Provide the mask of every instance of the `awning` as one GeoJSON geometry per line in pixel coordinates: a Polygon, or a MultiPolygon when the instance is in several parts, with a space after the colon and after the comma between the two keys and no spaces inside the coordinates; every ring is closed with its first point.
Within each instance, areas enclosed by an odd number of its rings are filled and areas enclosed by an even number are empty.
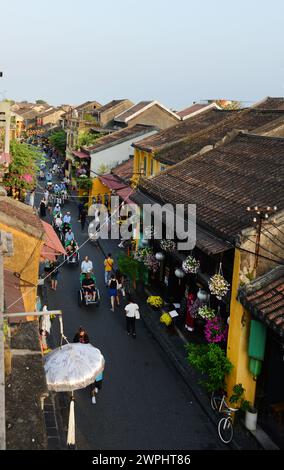
{"type": "Polygon", "coordinates": [[[83,152],[77,151],[72,151],[72,154],[77,157],[81,159],[91,158],[90,157],[90,155],[83,152]]]}
{"type": "MultiPolygon", "coordinates": [[[[23,300],[22,293],[20,289],[20,279],[14,275],[11,271],[4,270],[4,299],[6,312],[8,313],[25,312],[24,302],[23,300]]],[[[13,322],[18,320],[14,317],[13,317],[13,322]]]]}
{"type": "Polygon", "coordinates": [[[55,231],[51,225],[43,221],[41,221],[45,231],[46,239],[42,248],[41,253],[41,259],[43,260],[47,259],[51,261],[54,261],[58,255],[62,254],[66,254],[66,252],[61,243],[55,231]]]}
{"type": "Polygon", "coordinates": [[[134,202],[132,201],[131,201],[129,197],[133,192],[133,188],[130,186],[125,185],[125,183],[121,182],[116,176],[111,174],[106,174],[108,175],[100,176],[99,178],[103,184],[109,188],[111,190],[115,191],[117,194],[119,196],[126,202],[130,204],[134,202]]]}

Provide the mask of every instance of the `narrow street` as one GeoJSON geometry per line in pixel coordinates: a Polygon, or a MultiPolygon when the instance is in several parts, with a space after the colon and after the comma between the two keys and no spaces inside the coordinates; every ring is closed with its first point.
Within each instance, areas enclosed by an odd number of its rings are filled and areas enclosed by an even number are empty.
{"type": "MultiPolygon", "coordinates": [[[[110,301],[107,290],[104,285],[103,251],[87,242],[80,251],[80,261],[86,254],[93,261],[96,278],[101,294],[100,306],[79,307],[77,301],[80,267],[65,264],[60,270],[57,292],[48,289],[48,309],[59,308],[63,311],[64,331],[69,341],[73,340],[74,334],[80,325],[85,327],[90,337],[90,342],[102,351],[106,362],[103,387],[97,396],[97,403],[92,405],[89,389],[75,392],[76,434],[78,449],[162,449],[224,449],[218,437],[217,430],[210,421],[185,385],[177,371],[173,368],[165,354],[144,325],[142,320],[137,322],[137,336],[136,340],[126,334],[124,311],[124,303],[112,313],[110,309],[110,301]]],[[[69,201],[63,208],[63,213],[70,209],[72,217],[72,226],[77,242],[81,245],[87,238],[87,226],[83,233],[78,222],[77,206],[74,201],[69,201]]],[[[113,246],[114,241],[108,243],[113,246]]],[[[48,215],[47,221],[51,221],[48,215]]]]}

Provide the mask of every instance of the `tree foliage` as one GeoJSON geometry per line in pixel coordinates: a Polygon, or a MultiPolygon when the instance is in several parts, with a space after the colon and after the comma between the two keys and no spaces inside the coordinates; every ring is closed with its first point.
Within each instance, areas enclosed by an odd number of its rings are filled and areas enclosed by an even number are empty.
{"type": "Polygon", "coordinates": [[[83,131],[85,132],[80,133],[78,138],[77,149],[78,149],[83,146],[87,146],[87,147],[93,144],[94,144],[95,141],[101,137],[101,134],[97,133],[91,133],[87,131],[83,131]]]}
{"type": "Polygon", "coordinates": [[[16,140],[12,140],[10,146],[10,151],[12,158],[11,164],[9,166],[9,171],[4,177],[3,182],[6,187],[10,186],[19,189],[30,189],[34,187],[35,183],[36,173],[38,169],[37,161],[41,158],[41,154],[31,146],[24,143],[20,143],[16,140]]]}
{"type": "Polygon", "coordinates": [[[55,132],[49,137],[49,141],[52,146],[62,155],[66,154],[65,153],[66,147],[66,134],[64,130],[60,130],[60,131],[55,132]]]}
{"type": "Polygon", "coordinates": [[[47,102],[41,99],[37,99],[35,102],[35,103],[40,105],[43,104],[49,104],[47,102]]]}
{"type": "Polygon", "coordinates": [[[201,382],[209,392],[217,391],[220,389],[224,389],[225,376],[229,374],[233,368],[232,364],[221,347],[214,343],[208,345],[188,343],[186,347],[188,354],[188,359],[189,363],[206,377],[201,382]]]}

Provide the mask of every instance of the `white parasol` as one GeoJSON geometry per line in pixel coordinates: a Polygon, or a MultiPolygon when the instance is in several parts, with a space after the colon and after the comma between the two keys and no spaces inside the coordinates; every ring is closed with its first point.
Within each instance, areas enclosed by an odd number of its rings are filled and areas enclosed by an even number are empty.
{"type": "Polygon", "coordinates": [[[74,343],[68,343],[61,347],[56,349],[47,355],[44,367],[45,369],[48,390],[60,392],[71,391],[84,388],[93,383],[95,379],[104,369],[104,358],[99,350],[90,344],[74,343]]]}
{"type": "MultiPolygon", "coordinates": [[[[74,343],[69,343],[56,349],[47,355],[44,367],[45,369],[47,385],[49,390],[59,392],[72,391],[69,416],[69,420],[67,440],[67,444],[71,446],[75,446],[75,424],[74,401],[73,391],[84,388],[95,382],[96,377],[103,371],[105,363],[104,358],[99,349],[96,348],[90,344],[74,343]]],[[[62,331],[62,338],[66,339],[62,331]]]]}

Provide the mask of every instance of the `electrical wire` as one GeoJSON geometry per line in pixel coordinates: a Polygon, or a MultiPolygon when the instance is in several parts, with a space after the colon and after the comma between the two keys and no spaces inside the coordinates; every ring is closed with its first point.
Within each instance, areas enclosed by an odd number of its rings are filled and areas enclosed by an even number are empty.
{"type": "MultiPolygon", "coordinates": [[[[95,233],[94,235],[96,235],[99,231],[101,227],[102,227],[109,222],[113,216],[113,215],[117,213],[123,204],[123,201],[114,212],[114,213],[109,216],[101,226],[95,233]]],[[[51,276],[55,271],[63,266],[67,261],[68,257],[66,257],[66,258],[62,263],[49,273],[43,278],[42,277],[43,282],[51,276]]],[[[29,293],[34,290],[34,286],[26,292],[7,307],[7,311],[9,309],[29,293]]],[[[88,237],[78,248],[75,252],[79,252],[82,247],[92,238],[88,237]]],[[[131,192],[129,193],[127,197],[128,197],[136,190],[133,188],[131,188],[131,192]]],[[[37,283],[36,287],[40,284],[38,283],[37,283]]]]}

